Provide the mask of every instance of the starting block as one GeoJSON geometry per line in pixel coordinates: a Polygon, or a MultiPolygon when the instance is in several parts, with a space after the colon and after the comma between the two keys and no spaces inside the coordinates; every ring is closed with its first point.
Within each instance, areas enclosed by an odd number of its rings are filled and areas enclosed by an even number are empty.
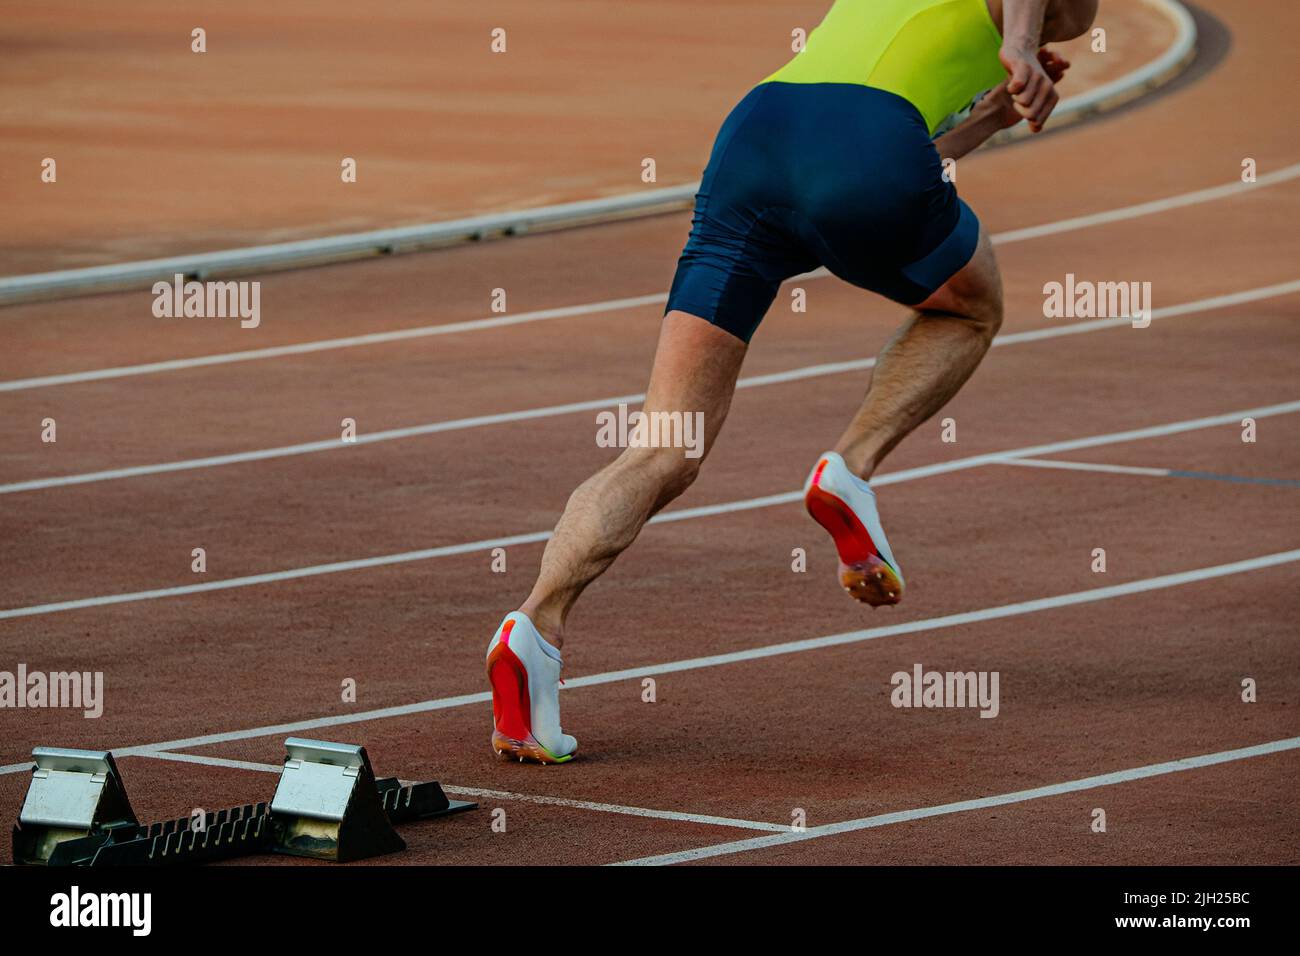
{"type": "Polygon", "coordinates": [[[377,781],[363,746],[290,738],[285,743],[288,757],[269,810],[280,831],[275,848],[277,852],[342,862],[405,850],[405,843],[392,827],[393,822],[441,816],[474,808],[476,804],[449,800],[436,782],[402,786],[395,777],[377,781]]]}
{"type": "Polygon", "coordinates": [[[33,750],[34,767],[31,782],[13,834],[13,857],[16,864],[45,863],[61,843],[90,838],[118,828],[138,826],[111,752],[38,747],[33,750]]]}
{"type": "Polygon", "coordinates": [[[392,824],[441,816],[476,808],[476,803],[449,800],[436,781],[404,785],[396,778],[376,779],[364,747],[289,737],[284,768],[271,803],[258,803],[155,823],[140,824],[131,809],[121,777],[110,752],[37,747],[32,753],[37,765],[13,835],[14,863],[54,866],[157,865],[204,862],[258,853],[276,852],[342,862],[400,851],[406,846],[392,824]]]}

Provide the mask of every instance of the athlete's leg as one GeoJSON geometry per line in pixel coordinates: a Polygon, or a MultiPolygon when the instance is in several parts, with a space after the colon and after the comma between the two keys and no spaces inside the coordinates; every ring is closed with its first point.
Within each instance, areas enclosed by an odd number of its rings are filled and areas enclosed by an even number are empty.
{"type": "Polygon", "coordinates": [[[879,355],[865,400],[835,447],[852,473],[869,478],[886,455],[909,433],[944,406],[970,377],[988,349],[1002,321],[1002,294],[1000,277],[990,240],[981,226],[977,248],[969,262],[921,304],[879,355]]]}
{"type": "Polygon", "coordinates": [[[865,480],[899,441],[943,406],[967,380],[987,350],[1000,325],[1002,314],[1000,279],[989,240],[982,230],[970,261],[921,304],[879,356],[866,399],[832,453],[820,456],[807,482],[804,501],[811,515],[833,536],[839,556],[839,581],[854,599],[875,606],[895,604],[903,597],[904,579],[880,523],[874,492],[865,480]]]}
{"type": "MultiPolygon", "coordinates": [[[[560,647],[566,618],[581,592],[631,544],[647,520],[691,485],[704,457],[686,458],[683,448],[628,448],[613,462],[575,489],[546,547],[539,576],[521,609],[552,644],[560,647]]],[[[703,412],[703,451],[706,456],[725,419],[747,347],[744,341],[700,318],[681,311],[671,311],[664,318],[645,404],[644,412],[703,412]]]]}

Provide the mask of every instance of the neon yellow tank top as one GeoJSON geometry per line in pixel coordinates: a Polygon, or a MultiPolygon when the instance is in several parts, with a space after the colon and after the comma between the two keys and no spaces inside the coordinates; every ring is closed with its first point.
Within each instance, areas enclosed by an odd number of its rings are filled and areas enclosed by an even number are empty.
{"type": "Polygon", "coordinates": [[[946,116],[964,107],[978,93],[997,85],[1007,76],[998,58],[1002,39],[984,0],[836,0],[820,25],[809,36],[804,50],[762,82],[860,84],[894,93],[910,101],[923,116],[931,133],[946,116]]]}

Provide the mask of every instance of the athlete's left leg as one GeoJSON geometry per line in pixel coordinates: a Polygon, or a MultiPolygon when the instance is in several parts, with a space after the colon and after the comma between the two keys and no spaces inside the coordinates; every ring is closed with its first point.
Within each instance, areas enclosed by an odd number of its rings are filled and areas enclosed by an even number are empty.
{"type": "Polygon", "coordinates": [[[1002,322],[1002,292],[1000,276],[991,242],[981,226],[977,247],[969,262],[922,303],[879,355],[865,400],[835,447],[850,470],[861,478],[869,478],[883,459],[903,438],[944,406],[970,377],[986,353],[1002,322]]]}
{"type": "Polygon", "coordinates": [[[905,581],[879,521],[874,492],[866,481],[886,455],[909,433],[945,405],[968,379],[990,346],[1002,320],[1001,282],[990,241],[981,228],[975,252],[968,263],[925,300],[879,356],[865,401],[833,450],[820,456],[806,484],[805,501],[810,514],[833,536],[840,559],[839,578],[843,587],[857,600],[875,606],[895,604],[901,599],[905,581]]]}

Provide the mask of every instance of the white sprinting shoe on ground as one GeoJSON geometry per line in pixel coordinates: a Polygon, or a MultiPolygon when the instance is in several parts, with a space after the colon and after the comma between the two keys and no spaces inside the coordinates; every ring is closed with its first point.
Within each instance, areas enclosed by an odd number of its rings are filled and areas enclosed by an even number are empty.
{"type": "Polygon", "coordinates": [[[577,750],[577,739],[561,732],[558,693],[562,663],[559,651],[543,638],[530,619],[517,610],[506,616],[489,645],[486,660],[488,677],[492,687],[494,724],[492,745],[497,754],[546,764],[568,762],[577,750]]]}
{"type": "Polygon", "coordinates": [[[893,556],[878,517],[875,494],[866,481],[851,473],[838,453],[828,452],[820,456],[805,485],[805,504],[811,516],[832,535],[840,558],[840,583],[856,599],[874,607],[897,604],[901,599],[904,587],[901,571],[893,556]]]}

